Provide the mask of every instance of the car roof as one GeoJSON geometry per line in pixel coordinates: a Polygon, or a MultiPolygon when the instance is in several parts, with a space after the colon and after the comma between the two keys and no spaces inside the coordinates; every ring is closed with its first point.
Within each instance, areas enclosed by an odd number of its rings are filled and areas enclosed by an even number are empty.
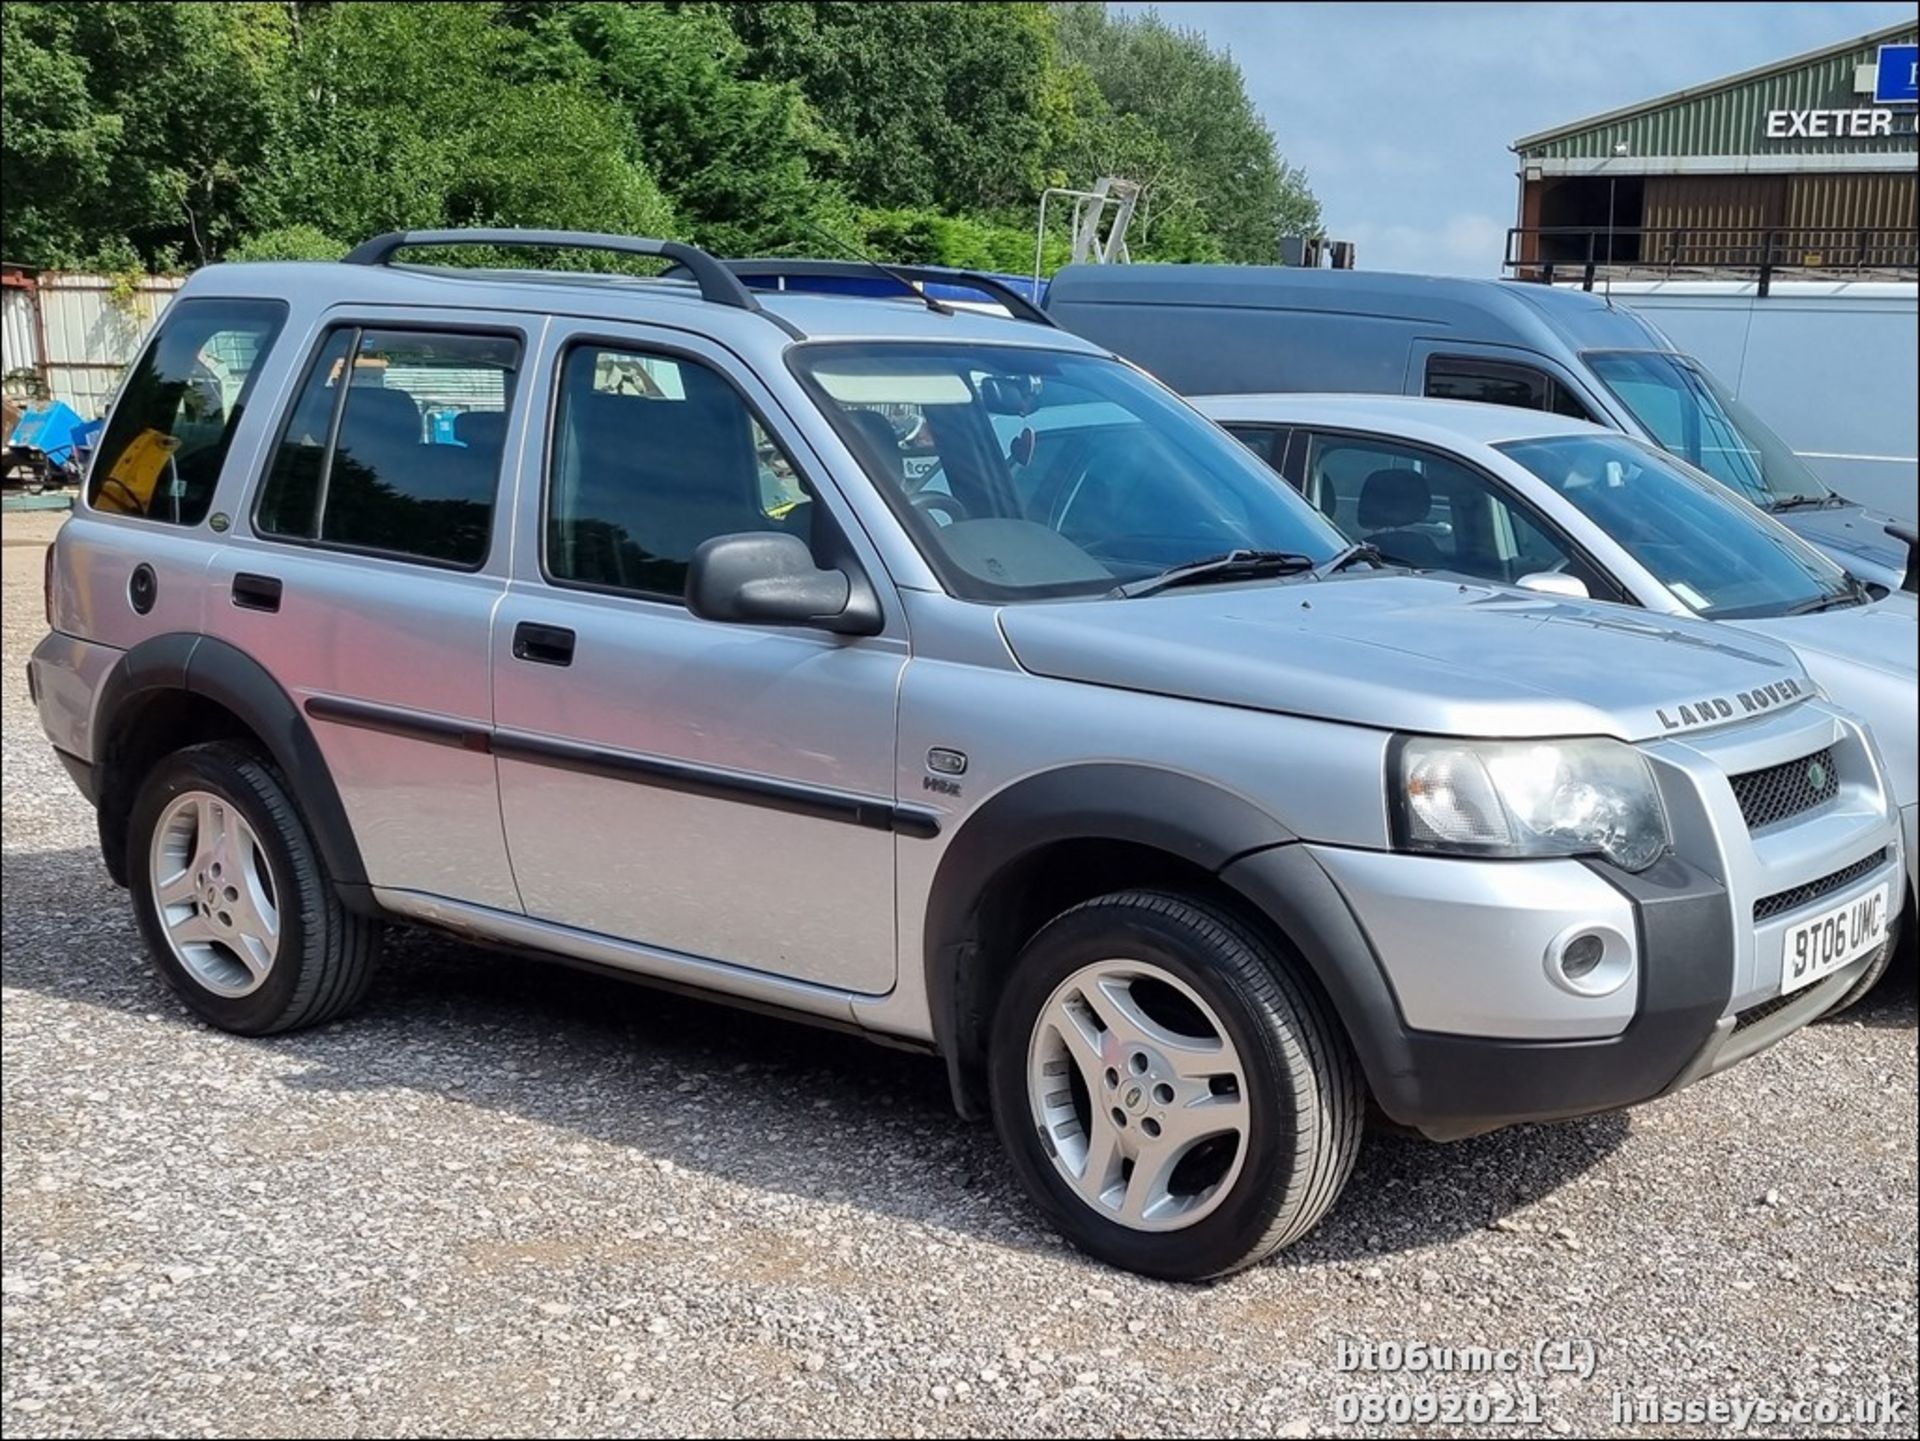
{"type": "Polygon", "coordinates": [[[1075,307],[1182,305],[1245,311],[1280,310],[1405,319],[1445,326],[1457,339],[1530,340],[1545,331],[1572,348],[1670,348],[1664,338],[1631,310],[1613,306],[1607,296],[1566,287],[1509,280],[1283,266],[1139,264],[1115,265],[1077,264],[1062,268],[1049,282],[1047,309],[1069,312],[1075,307]]]}
{"type": "Polygon", "coordinates": [[[299,296],[326,304],[367,304],[490,309],[668,326],[707,335],[736,349],[783,348],[793,340],[891,340],[966,341],[1104,354],[1105,349],[1061,329],[966,308],[936,312],[913,300],[786,292],[757,293],[760,312],[705,300],[693,284],[677,279],[555,271],[478,269],[438,266],[345,264],[334,262],[258,262],[212,265],[194,273],[179,295],[299,296]]]}
{"type": "Polygon", "coordinates": [[[1257,421],[1290,425],[1323,425],[1364,429],[1413,438],[1465,440],[1487,445],[1562,435],[1616,434],[1605,427],[1552,413],[1518,407],[1466,401],[1394,395],[1275,393],[1193,397],[1190,402],[1215,421],[1257,421]]]}

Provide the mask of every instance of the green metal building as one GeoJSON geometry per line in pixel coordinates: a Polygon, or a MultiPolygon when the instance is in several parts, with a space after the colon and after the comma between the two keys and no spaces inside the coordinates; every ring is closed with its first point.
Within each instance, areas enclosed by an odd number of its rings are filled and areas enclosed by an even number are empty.
{"type": "Polygon", "coordinates": [[[1920,25],[1905,23],[1766,66],[1522,138],[1512,146],[1519,159],[1519,224],[1509,241],[1508,267],[1525,274],[1547,263],[1585,262],[1674,273],[1746,272],[1767,264],[1834,273],[1910,273],[1915,264],[1916,160],[1915,54],[1920,25]]]}

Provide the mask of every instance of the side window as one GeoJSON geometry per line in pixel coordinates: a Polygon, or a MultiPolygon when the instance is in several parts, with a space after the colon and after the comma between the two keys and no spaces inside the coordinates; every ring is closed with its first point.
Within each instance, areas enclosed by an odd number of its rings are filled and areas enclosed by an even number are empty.
{"type": "Polygon", "coordinates": [[[1597,598],[1619,599],[1619,589],[1592,567],[1565,536],[1482,472],[1427,450],[1382,439],[1315,436],[1308,468],[1310,497],[1330,497],[1334,522],[1353,539],[1370,542],[1392,561],[1418,568],[1441,568],[1502,584],[1536,572],[1561,572],[1578,577],[1597,598]]]}
{"type": "Polygon", "coordinates": [[[1497,496],[1494,500],[1498,521],[1505,526],[1511,547],[1511,578],[1539,571],[1572,570],[1577,562],[1571,547],[1530,514],[1512,506],[1497,496]]]}
{"type": "Polygon", "coordinates": [[[1580,419],[1593,419],[1585,406],[1559,382],[1540,369],[1516,363],[1462,357],[1434,356],[1427,363],[1425,393],[1428,397],[1469,401],[1550,412],[1580,419]]]}
{"type": "Polygon", "coordinates": [[[806,537],[810,529],[811,497],[789,458],[762,428],[738,393],[719,373],[696,361],[582,343],[569,349],[562,360],[558,409],[546,496],[546,572],[557,581],[678,599],[683,595],[690,556],[700,543],[719,534],[781,530],[806,537]]]}
{"type": "Polygon", "coordinates": [[[1451,491],[1444,485],[1437,485],[1438,472],[1456,470],[1424,451],[1385,440],[1315,435],[1312,441],[1305,488],[1308,498],[1349,538],[1370,541],[1398,563],[1431,567],[1451,562],[1455,546],[1451,491]]]}
{"type": "Polygon", "coordinates": [[[1223,427],[1271,468],[1278,472],[1284,459],[1287,440],[1290,433],[1287,429],[1272,426],[1232,423],[1225,423],[1223,427]]]}
{"type": "Polygon", "coordinates": [[[486,555],[519,356],[519,342],[505,336],[344,328],[328,336],[294,403],[255,511],[255,529],[264,535],[468,568],[480,566],[486,555]]]}
{"type": "Polygon", "coordinates": [[[1550,382],[1545,373],[1527,366],[1454,357],[1435,356],[1428,360],[1425,392],[1428,397],[1471,401],[1537,410],[1548,410],[1550,382]]]}
{"type": "Polygon", "coordinates": [[[90,473],[87,501],[92,508],[180,525],[197,525],[206,517],[229,446],[262,361],[284,322],[288,307],[277,301],[246,299],[189,299],[175,302],[165,313],[151,342],[135,363],[111,415],[90,473]]]}

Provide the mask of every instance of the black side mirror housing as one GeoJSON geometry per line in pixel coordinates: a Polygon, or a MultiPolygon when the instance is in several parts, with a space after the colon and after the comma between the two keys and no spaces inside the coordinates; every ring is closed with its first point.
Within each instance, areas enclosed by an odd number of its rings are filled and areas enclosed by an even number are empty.
{"type": "Polygon", "coordinates": [[[690,560],[685,597],[690,612],[705,619],[728,622],[812,627],[846,635],[873,635],[883,628],[878,602],[864,576],[844,569],[819,568],[808,545],[797,536],[780,532],[747,532],[711,537],[696,548],[690,560]]]}
{"type": "Polygon", "coordinates": [[[1908,555],[1901,588],[1910,594],[1920,590],[1920,528],[1910,523],[1895,523],[1885,526],[1885,532],[1908,545],[1908,555]]]}

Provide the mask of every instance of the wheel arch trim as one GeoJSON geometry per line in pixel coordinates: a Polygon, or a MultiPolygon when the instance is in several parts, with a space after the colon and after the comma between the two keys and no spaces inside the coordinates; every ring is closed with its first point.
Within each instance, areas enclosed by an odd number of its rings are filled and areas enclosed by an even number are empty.
{"type": "Polygon", "coordinates": [[[957,1107],[969,1118],[981,1113],[975,1096],[983,1018],[971,1015],[964,979],[974,951],[976,919],[996,884],[1042,850],[1066,842],[1119,842],[1150,848],[1219,876],[1240,855],[1292,842],[1296,837],[1269,811],[1242,796],[1188,774],[1122,762],[1075,764],[1025,777],[995,794],[969,814],[944,848],[922,916],[922,957],[929,1021],[938,1050],[945,1057],[957,1107]]]}
{"type": "Polygon", "coordinates": [[[115,749],[128,718],[147,702],[167,693],[185,693],[217,704],[239,719],[260,741],[286,781],[343,902],[362,910],[371,905],[365,866],[335,781],[309,724],[291,696],[258,660],[225,640],[187,633],[170,633],[146,639],[127,651],[102,684],[93,724],[93,762],[100,787],[100,820],[105,858],[117,880],[124,861],[110,842],[117,796],[113,793],[115,749]]]}

